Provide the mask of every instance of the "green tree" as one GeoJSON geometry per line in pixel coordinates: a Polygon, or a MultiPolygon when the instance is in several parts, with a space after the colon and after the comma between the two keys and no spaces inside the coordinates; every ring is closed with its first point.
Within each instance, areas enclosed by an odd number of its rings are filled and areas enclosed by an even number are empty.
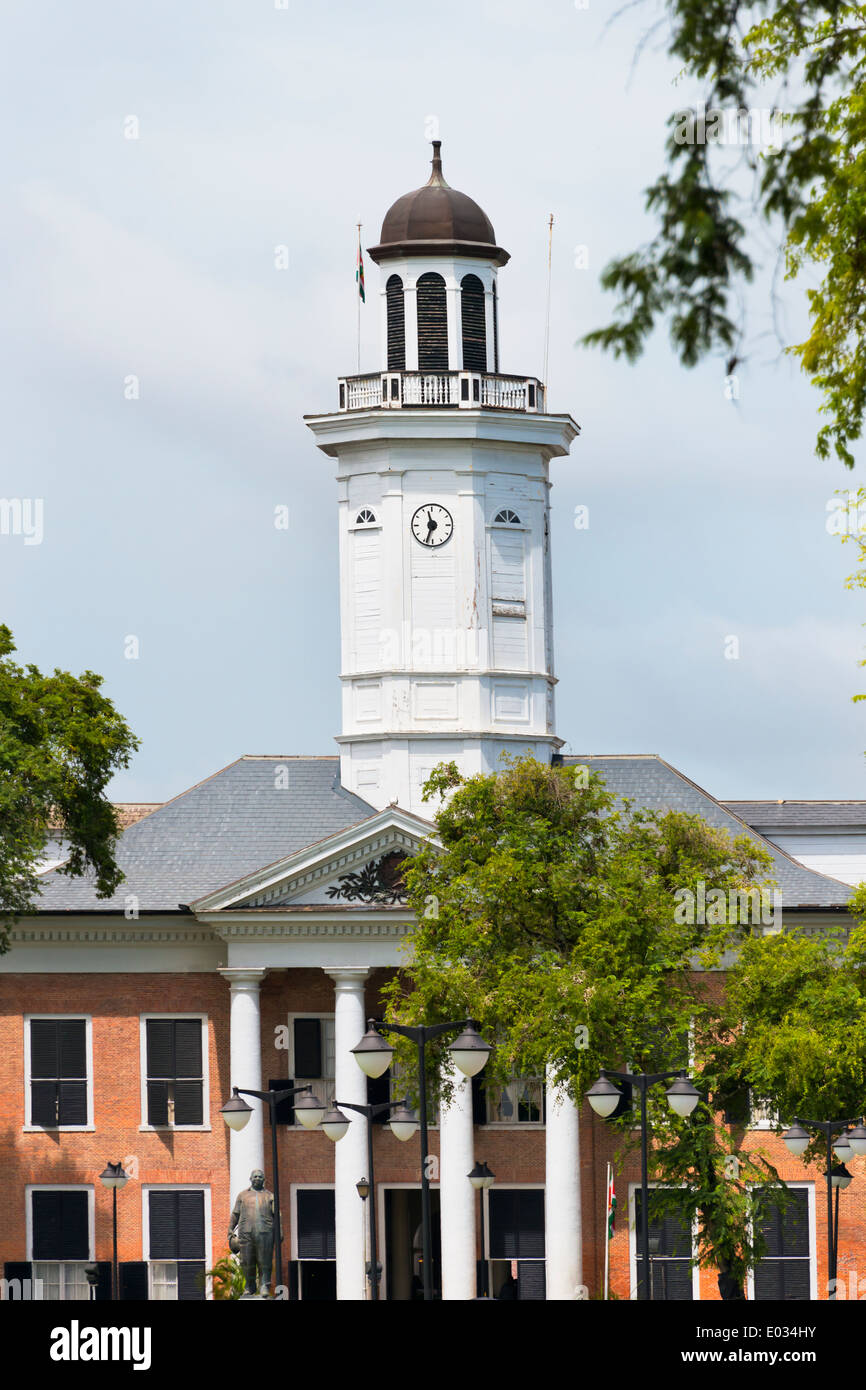
{"type": "Polygon", "coordinates": [[[113,858],[118,828],[115,812],[103,793],[114,771],[127,766],[138,742],[109,700],[99,692],[103,679],[89,670],[77,677],[59,670],[44,676],[33,664],[22,668],[10,659],[15,648],[9,628],[0,624],[0,955],[9,949],[8,928],[22,914],[32,910],[40,892],[37,870],[50,826],[58,825],[69,850],[62,872],[75,877],[92,870],[98,897],[111,896],[123,877],[113,858]]]}
{"type": "Polygon", "coordinates": [[[615,320],[581,340],[635,361],[659,320],[668,319],[673,346],[686,367],[716,350],[728,359],[728,372],[746,355],[744,319],[737,306],[742,283],[752,278],[757,258],[748,225],[752,211],[776,223],[787,279],[794,279],[808,268],[820,282],[807,291],[811,332],[803,342],[785,345],[823,395],[820,410],[828,417],[817,436],[816,451],[821,458],[833,451],[850,468],[855,462],[849,445],[861,437],[866,397],[866,246],[862,237],[866,191],[866,6],[841,0],[666,0],[670,53],[680,62],[682,74],[701,81],[708,120],[686,119],[681,111],[672,115],[666,149],[667,171],[645,192],[646,208],[657,216],[658,231],[650,243],[615,260],[603,272],[602,285],[618,295],[615,320]],[[723,126],[714,113],[742,114],[768,101],[769,82],[780,88],[785,105],[781,137],[774,147],[738,146],[735,159],[752,171],[751,190],[738,191],[720,142],[723,126]]]}
{"type": "MultiPolygon", "coordinates": [[[[578,766],[550,767],[529,757],[513,761],[499,774],[462,779],[453,763],[435,770],[425,794],[450,794],[436,814],[436,837],[404,865],[409,902],[418,916],[405,977],[394,979],[388,993],[390,1018],[406,1023],[472,1016],[498,1043],[484,1075],[494,1081],[545,1075],[546,1069],[578,1100],[604,1066],[616,1068],[627,1060],[638,1070],[666,1070],[681,1066],[691,1031],[699,1084],[720,1091],[727,1079],[717,974],[709,971],[742,935],[729,895],[757,890],[772,861],[750,836],[731,838],[694,815],[650,812],[618,803],[599,777],[578,766]],[[701,884],[708,900],[726,904],[719,921],[689,920],[687,893],[697,896],[701,884]]],[[[702,1260],[740,1276],[754,1255],[748,1219],[747,1182],[775,1179],[767,1165],[745,1154],[736,1183],[725,1166],[731,1139],[705,1104],[695,1120],[677,1121],[655,1105],[653,1119],[669,1153],[655,1156],[660,1176],[686,1184],[686,1215],[700,1219],[702,1260]]],[[[435,1084],[440,1060],[431,1057],[431,1085],[435,1084]]],[[[626,1121],[622,1142],[634,1142],[626,1121]]]]}

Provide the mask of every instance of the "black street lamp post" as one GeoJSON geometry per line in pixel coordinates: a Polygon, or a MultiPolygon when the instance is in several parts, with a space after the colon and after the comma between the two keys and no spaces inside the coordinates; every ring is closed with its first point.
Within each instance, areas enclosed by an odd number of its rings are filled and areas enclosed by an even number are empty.
{"type": "Polygon", "coordinates": [[[276,1107],[279,1102],[294,1095],[303,1096],[295,1105],[295,1115],[304,1128],[312,1129],[318,1126],[325,1114],[325,1106],[312,1094],[310,1084],[265,1091],[232,1086],[232,1096],[220,1110],[228,1127],[236,1132],[243,1129],[249,1120],[253,1110],[240,1097],[248,1095],[268,1103],[271,1132],[272,1164],[276,1226],[276,1284],[281,1286],[283,1272],[282,1249],[282,1232],[277,1145],[276,1107]]]}
{"type": "Polygon", "coordinates": [[[406,1026],[369,1020],[367,1032],[356,1047],[352,1050],[361,1069],[371,1078],[382,1076],[390,1064],[394,1050],[382,1036],[382,1032],[391,1032],[415,1042],[417,1051],[420,1131],[421,1139],[422,1251],[422,1266],[424,1301],[433,1301],[431,1220],[428,1163],[428,1141],[426,1087],[426,1044],[436,1038],[457,1030],[462,1030],[448,1049],[457,1068],[470,1078],[484,1067],[492,1049],[478,1033],[473,1020],[465,1019],[430,1025],[406,1026]]]}
{"type": "Polygon", "coordinates": [[[486,1255],[484,1192],[493,1186],[495,1179],[495,1174],[491,1171],[486,1162],[477,1162],[467,1177],[474,1189],[480,1191],[481,1249],[481,1268],[482,1272],[480,1297],[489,1299],[489,1270],[486,1255]]]}
{"type": "Polygon", "coordinates": [[[652,1298],[649,1238],[648,1134],[647,1115],[647,1093],[652,1086],[669,1080],[673,1083],[666,1090],[668,1102],[676,1114],[686,1117],[692,1113],[700,1098],[699,1093],[688,1079],[683,1069],[657,1074],[623,1073],[604,1069],[586,1094],[591,1106],[600,1117],[607,1118],[614,1112],[621,1098],[621,1093],[612,1081],[619,1081],[638,1088],[641,1099],[641,1209],[640,1238],[643,1279],[638,1283],[638,1298],[646,1301],[652,1298]]]}
{"type": "Polygon", "coordinates": [[[117,1191],[125,1185],[128,1180],[128,1175],[124,1170],[121,1162],[114,1163],[107,1162],[106,1167],[100,1175],[100,1180],[103,1185],[112,1190],[113,1212],[113,1244],[112,1267],[112,1300],[117,1301],[119,1296],[118,1281],[118,1262],[117,1191]]]}
{"type": "Polygon", "coordinates": [[[376,1116],[390,1112],[405,1112],[405,1119],[397,1118],[391,1128],[397,1138],[404,1140],[410,1139],[417,1129],[417,1122],[408,1110],[408,1102],[404,1099],[396,1102],[381,1102],[373,1104],[363,1104],[335,1101],[334,1107],[323,1116],[322,1127],[327,1136],[335,1142],[342,1138],[350,1122],[342,1111],[351,1110],[365,1117],[367,1121],[367,1143],[369,1180],[361,1180],[356,1186],[363,1201],[370,1199],[368,1218],[370,1247],[370,1284],[372,1301],[379,1301],[379,1271],[377,1241],[376,1192],[374,1166],[372,1121],[376,1116]]]}
{"type": "Polygon", "coordinates": [[[836,1300],[839,1209],[838,1205],[839,1191],[848,1186],[853,1179],[844,1166],[844,1160],[855,1154],[859,1156],[866,1155],[866,1130],[862,1121],[853,1129],[848,1128],[854,1123],[850,1120],[830,1121],[816,1121],[796,1117],[794,1125],[784,1132],[783,1139],[790,1152],[796,1156],[803,1156],[811,1141],[807,1131],[811,1129],[825,1137],[827,1224],[828,1300],[836,1300]],[[833,1166],[833,1152],[841,1160],[839,1165],[833,1166]],[[835,1192],[835,1222],[834,1217],[834,1188],[835,1192]]]}

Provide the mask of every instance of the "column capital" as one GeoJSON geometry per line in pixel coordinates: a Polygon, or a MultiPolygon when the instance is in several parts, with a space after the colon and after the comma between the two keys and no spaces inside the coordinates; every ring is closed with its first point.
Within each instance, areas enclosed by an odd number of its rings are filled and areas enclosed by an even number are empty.
{"type": "Polygon", "coordinates": [[[334,980],[335,986],[338,991],[363,992],[363,986],[371,972],[370,967],[323,967],[324,973],[334,980]]]}
{"type": "Polygon", "coordinates": [[[268,967],[259,968],[237,967],[220,967],[217,972],[230,984],[232,991],[258,992],[261,982],[268,973],[268,967]]]}

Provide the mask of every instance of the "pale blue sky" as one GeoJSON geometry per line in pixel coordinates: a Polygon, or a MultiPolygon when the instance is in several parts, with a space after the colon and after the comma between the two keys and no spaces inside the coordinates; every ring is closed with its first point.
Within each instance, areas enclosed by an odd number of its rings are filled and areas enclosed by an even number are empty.
{"type": "MultiPolygon", "coordinates": [[[[766,231],[757,239],[766,272],[750,295],[754,336],[736,404],[725,399],[721,362],[682,370],[661,333],[635,368],[573,345],[612,311],[597,281],[605,262],[651,234],[641,192],[660,172],[667,114],[692,99],[657,46],[631,72],[635,41],[660,6],[652,0],[603,32],[613,4],[559,0],[444,0],[431,6],[226,0],[93,0],[76,7],[6,3],[0,98],[5,144],[1,274],[6,308],[0,378],[6,432],[0,496],[44,498],[44,543],[0,535],[0,616],[13,628],[22,660],[103,672],[107,690],[144,741],[133,768],[112,786],[117,799],[163,800],[245,752],[334,752],[339,720],[336,483],[300,417],[335,406],[337,375],[355,370],[354,225],[371,246],[390,202],[427,179],[429,117],[438,119],[447,180],[480,201],[512,259],[500,276],[503,370],[542,373],[547,214],[556,214],[550,393],[552,409],[572,412],[583,428],[571,458],[553,467],[558,732],[577,753],[658,752],[719,797],[866,797],[866,712],[849,699],[862,685],[863,597],[843,589],[854,555],[825,531],[827,499],[859,478],[813,457],[817,396],[774,344],[767,289],[775,251],[766,231]],[[289,532],[273,528],[274,506],[290,505],[289,532]],[[575,505],[590,506],[590,530],[574,530],[575,505]],[[139,376],[140,400],[124,400],[124,377],[139,376]],[[289,270],[274,269],[274,246],[289,247],[289,270]],[[727,636],[739,637],[740,660],[724,659],[727,636]],[[139,659],[124,658],[126,636],[139,638],[139,659]],[[123,138],[126,117],[138,118],[139,139],[123,138]],[[588,247],[589,269],[575,268],[577,245],[588,247]]],[[[377,268],[368,261],[362,366],[375,364],[377,268]]],[[[793,336],[804,321],[801,295],[788,290],[783,310],[793,336]]]]}

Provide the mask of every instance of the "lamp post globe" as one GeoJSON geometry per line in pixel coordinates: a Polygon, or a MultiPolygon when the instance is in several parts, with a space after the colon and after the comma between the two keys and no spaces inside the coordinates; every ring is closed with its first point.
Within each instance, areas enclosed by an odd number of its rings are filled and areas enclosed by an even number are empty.
{"type": "Polygon", "coordinates": [[[495,1175],[489,1168],[486,1162],[477,1162],[468,1176],[469,1180],[475,1190],[483,1190],[488,1189],[495,1183],[495,1175]]]}
{"type": "Polygon", "coordinates": [[[853,1156],[855,1151],[850,1141],[849,1131],[845,1130],[840,1133],[833,1143],[833,1152],[843,1166],[853,1156]]]}
{"type": "Polygon", "coordinates": [[[128,1180],[128,1175],[124,1170],[121,1162],[115,1163],[107,1162],[106,1167],[100,1175],[100,1182],[107,1188],[112,1189],[119,1189],[123,1188],[128,1180]]]}
{"type": "Polygon", "coordinates": [[[853,1180],[853,1176],[842,1163],[833,1166],[831,1170],[831,1182],[833,1187],[838,1189],[845,1190],[853,1180]]]}
{"type": "Polygon", "coordinates": [[[856,1156],[866,1156],[866,1127],[861,1119],[859,1123],[852,1129],[847,1132],[847,1136],[851,1149],[856,1156]]]}
{"type": "Polygon", "coordinates": [[[607,1118],[613,1114],[621,1098],[621,1091],[603,1072],[586,1093],[586,1097],[595,1113],[602,1118],[607,1118]]]}
{"type": "Polygon", "coordinates": [[[783,1135],[784,1142],[790,1153],[796,1156],[803,1156],[810,1143],[809,1133],[796,1121],[783,1135]]]}
{"type": "Polygon", "coordinates": [[[361,1070],[372,1079],[376,1079],[384,1075],[391,1063],[394,1053],[394,1049],[373,1026],[371,1022],[366,1033],[352,1051],[361,1070]]]}
{"type": "Polygon", "coordinates": [[[233,1095],[221,1108],[220,1112],[229,1128],[236,1132],[242,1130],[249,1121],[252,1114],[252,1109],[238,1093],[238,1088],[233,1088],[233,1095]]]}
{"type": "Polygon", "coordinates": [[[413,1111],[407,1105],[403,1105],[394,1111],[390,1118],[389,1126],[393,1135],[402,1142],[406,1142],[418,1132],[419,1122],[413,1111]]]}
{"type": "Polygon", "coordinates": [[[454,1041],[449,1045],[448,1050],[455,1065],[466,1077],[474,1077],[482,1070],[493,1049],[480,1035],[471,1020],[454,1041]]]}
{"type": "Polygon", "coordinates": [[[689,1116],[694,1110],[700,1098],[700,1094],[686,1076],[682,1075],[674,1080],[666,1092],[667,1099],[672,1110],[679,1116],[684,1118],[689,1116]]]}
{"type": "Polygon", "coordinates": [[[306,1129],[311,1130],[316,1128],[323,1122],[326,1112],[326,1105],[311,1092],[305,1092],[296,1097],[294,1103],[294,1111],[296,1120],[306,1129]]]}
{"type": "Polygon", "coordinates": [[[336,1142],[343,1138],[349,1127],[350,1122],[347,1116],[335,1106],[325,1113],[321,1122],[321,1128],[329,1139],[336,1142]]]}

